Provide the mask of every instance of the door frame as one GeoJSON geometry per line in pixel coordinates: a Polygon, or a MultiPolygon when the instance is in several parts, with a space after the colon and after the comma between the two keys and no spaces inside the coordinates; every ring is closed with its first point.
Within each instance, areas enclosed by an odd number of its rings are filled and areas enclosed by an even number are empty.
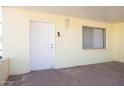
{"type": "Polygon", "coordinates": [[[52,55],[52,68],[50,69],[54,69],[55,67],[55,23],[53,22],[48,21],[44,20],[46,21],[40,20],[42,21],[36,20],[29,20],[29,61],[30,67],[30,71],[32,71],[31,64],[32,66],[31,59],[31,45],[30,47],[31,43],[31,22],[36,22],[47,23],[52,25],[52,42],[53,40],[52,44],[53,42],[53,47],[52,52],[53,50],[52,55]]]}

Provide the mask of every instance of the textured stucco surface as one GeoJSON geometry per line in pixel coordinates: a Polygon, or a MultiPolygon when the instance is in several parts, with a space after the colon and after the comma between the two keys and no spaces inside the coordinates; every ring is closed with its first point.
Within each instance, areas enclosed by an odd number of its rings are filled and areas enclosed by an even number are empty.
{"type": "Polygon", "coordinates": [[[9,63],[8,59],[3,62],[0,62],[0,87],[2,84],[3,86],[5,82],[9,75],[9,63]]]}

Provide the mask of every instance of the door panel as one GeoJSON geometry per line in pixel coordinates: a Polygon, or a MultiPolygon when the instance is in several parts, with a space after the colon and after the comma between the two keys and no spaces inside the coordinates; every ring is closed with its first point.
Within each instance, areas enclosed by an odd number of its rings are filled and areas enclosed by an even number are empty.
{"type": "Polygon", "coordinates": [[[52,26],[53,28],[52,24],[48,23],[45,23],[32,21],[31,24],[31,31],[30,40],[31,56],[31,69],[33,70],[37,70],[48,69],[52,68],[53,62],[53,51],[51,47],[51,45],[53,42],[53,36],[52,38],[53,34],[52,34],[53,29],[52,26]]]}

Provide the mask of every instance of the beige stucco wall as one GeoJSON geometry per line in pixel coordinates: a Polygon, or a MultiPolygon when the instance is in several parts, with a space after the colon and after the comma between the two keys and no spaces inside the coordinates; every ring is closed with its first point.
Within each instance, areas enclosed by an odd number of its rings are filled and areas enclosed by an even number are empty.
{"type": "Polygon", "coordinates": [[[10,60],[6,59],[2,62],[0,62],[0,86],[4,85],[4,84],[7,79],[9,75],[9,61],[10,60]]]}
{"type": "Polygon", "coordinates": [[[113,60],[117,61],[124,62],[124,22],[119,23],[111,24],[110,26],[113,32],[113,46],[112,44],[113,50],[112,48],[113,52],[113,60]]]}
{"type": "Polygon", "coordinates": [[[88,20],[65,16],[60,16],[38,12],[20,9],[19,8],[7,7],[3,7],[3,42],[4,46],[3,47],[4,51],[4,55],[8,56],[10,59],[10,74],[18,74],[30,72],[30,48],[29,44],[30,26],[30,20],[32,20],[44,22],[52,22],[55,26],[55,55],[54,68],[59,68],[76,66],[81,65],[98,63],[103,62],[107,62],[112,61],[112,36],[112,32],[108,24],[95,21],[88,20]],[[106,42],[107,48],[105,49],[95,49],[83,50],[82,47],[82,27],[83,25],[90,26],[106,28],[107,30],[107,38],[106,42]],[[70,24],[68,29],[65,28],[65,20],[66,18],[70,18],[70,24]],[[61,37],[57,37],[57,34],[58,30],[61,34],[61,37]]]}

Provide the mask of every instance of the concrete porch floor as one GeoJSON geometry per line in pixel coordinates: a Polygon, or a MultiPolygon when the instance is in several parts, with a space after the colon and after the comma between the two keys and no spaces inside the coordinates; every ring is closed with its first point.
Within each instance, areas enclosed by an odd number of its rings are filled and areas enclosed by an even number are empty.
{"type": "Polygon", "coordinates": [[[75,67],[63,69],[51,70],[50,68],[50,70],[32,71],[32,72],[27,74],[21,75],[10,76],[7,81],[6,80],[5,86],[120,86],[124,85],[124,63],[118,62],[110,62],[106,63],[102,63],[89,65],[75,67]]]}

